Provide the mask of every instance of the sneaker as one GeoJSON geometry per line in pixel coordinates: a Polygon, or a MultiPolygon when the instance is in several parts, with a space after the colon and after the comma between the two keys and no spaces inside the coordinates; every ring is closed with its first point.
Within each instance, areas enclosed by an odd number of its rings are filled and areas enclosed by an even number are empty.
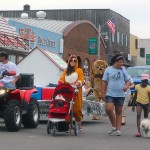
{"type": "Polygon", "coordinates": [[[110,135],[114,135],[116,131],[116,130],[117,129],[113,128],[110,130],[111,131],[107,133],[110,135]]]}
{"type": "Polygon", "coordinates": [[[116,136],[121,136],[121,131],[117,130],[115,133],[116,136]]]}
{"type": "Polygon", "coordinates": [[[79,128],[81,132],[82,130],[82,123],[79,123],[79,128]]]}
{"type": "Polygon", "coordinates": [[[136,132],[135,136],[137,137],[141,137],[141,133],[140,132],[136,132]]]}

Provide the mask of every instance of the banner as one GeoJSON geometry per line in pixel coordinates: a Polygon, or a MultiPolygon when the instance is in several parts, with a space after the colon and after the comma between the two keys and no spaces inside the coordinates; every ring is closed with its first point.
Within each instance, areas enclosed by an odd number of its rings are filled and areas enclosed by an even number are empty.
{"type": "Polygon", "coordinates": [[[89,38],[88,41],[88,53],[91,55],[97,55],[98,43],[98,42],[97,38],[89,38]]]}

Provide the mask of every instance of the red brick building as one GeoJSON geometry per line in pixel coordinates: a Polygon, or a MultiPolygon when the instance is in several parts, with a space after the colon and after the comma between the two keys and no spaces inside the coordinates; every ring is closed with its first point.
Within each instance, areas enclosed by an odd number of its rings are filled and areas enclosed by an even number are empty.
{"type": "MultiPolygon", "coordinates": [[[[92,62],[97,59],[98,59],[98,56],[96,55],[90,55],[88,52],[88,39],[91,38],[97,38],[99,34],[97,28],[89,21],[84,20],[80,21],[76,21],[68,26],[67,26],[63,32],[64,40],[64,50],[63,57],[66,62],[71,54],[75,54],[78,58],[79,64],[80,67],[84,69],[85,72],[87,72],[87,76],[89,74],[91,67],[92,62]]],[[[105,60],[106,60],[106,55],[105,50],[106,46],[101,36],[100,41],[100,59],[105,60]]],[[[86,73],[85,74],[86,76],[86,73]]]]}

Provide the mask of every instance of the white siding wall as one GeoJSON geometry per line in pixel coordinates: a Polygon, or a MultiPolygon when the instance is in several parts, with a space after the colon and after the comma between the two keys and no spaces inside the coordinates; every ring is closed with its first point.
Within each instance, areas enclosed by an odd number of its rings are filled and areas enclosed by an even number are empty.
{"type": "Polygon", "coordinates": [[[40,50],[36,49],[24,59],[17,65],[19,70],[20,70],[20,73],[33,73],[34,75],[35,81],[34,79],[34,84],[37,85],[45,86],[51,83],[57,84],[59,78],[62,73],[62,71],[48,58],[40,51],[40,50]]]}

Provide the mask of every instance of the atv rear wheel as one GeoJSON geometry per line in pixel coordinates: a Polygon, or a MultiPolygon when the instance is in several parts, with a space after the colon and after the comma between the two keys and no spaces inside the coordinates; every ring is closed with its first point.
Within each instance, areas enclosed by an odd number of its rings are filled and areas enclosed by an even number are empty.
{"type": "Polygon", "coordinates": [[[22,120],[21,113],[22,115],[21,110],[20,102],[17,100],[11,100],[7,103],[9,104],[7,105],[5,110],[4,119],[6,127],[9,131],[18,131],[21,127],[21,118],[22,120]]]}
{"type": "Polygon", "coordinates": [[[36,128],[38,126],[40,117],[39,105],[37,101],[38,100],[36,100],[33,98],[31,98],[29,105],[28,111],[26,115],[25,113],[22,118],[22,124],[23,124],[25,128],[36,128]]]}

